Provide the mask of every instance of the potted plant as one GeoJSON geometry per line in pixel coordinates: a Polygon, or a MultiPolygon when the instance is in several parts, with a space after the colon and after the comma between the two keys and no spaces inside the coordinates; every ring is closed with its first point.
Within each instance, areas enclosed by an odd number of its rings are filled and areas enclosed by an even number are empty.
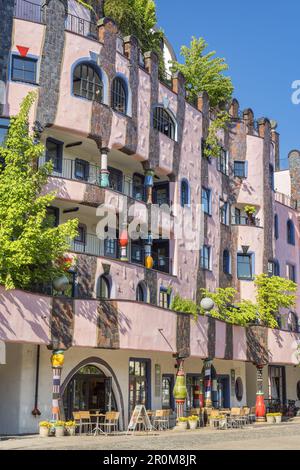
{"type": "Polygon", "coordinates": [[[51,426],[51,424],[47,421],[41,421],[39,424],[39,435],[42,437],[48,437],[49,435],[49,430],[51,426]]]}
{"type": "Polygon", "coordinates": [[[182,430],[186,430],[187,428],[188,422],[188,418],[184,417],[179,417],[177,421],[177,425],[178,429],[182,430]]]}
{"type": "Polygon", "coordinates": [[[276,423],[275,422],[275,414],[273,413],[267,413],[266,415],[267,423],[272,424],[276,423]]]}
{"type": "Polygon", "coordinates": [[[75,434],[76,429],[76,425],[75,421],[67,421],[65,424],[65,428],[67,432],[68,435],[70,436],[74,436],[75,434]]]}
{"type": "Polygon", "coordinates": [[[248,205],[244,207],[244,210],[248,217],[249,222],[253,225],[255,224],[255,220],[256,208],[254,206],[248,205]]]}
{"type": "Polygon", "coordinates": [[[55,436],[58,437],[62,437],[64,436],[65,428],[65,422],[59,420],[54,423],[55,432],[55,436]]]}
{"type": "Polygon", "coordinates": [[[198,416],[194,415],[193,415],[189,417],[188,416],[188,421],[189,427],[191,430],[195,430],[197,427],[199,419],[198,416]]]}
{"type": "Polygon", "coordinates": [[[275,420],[276,424],[278,424],[282,422],[282,413],[274,413],[275,420]]]}

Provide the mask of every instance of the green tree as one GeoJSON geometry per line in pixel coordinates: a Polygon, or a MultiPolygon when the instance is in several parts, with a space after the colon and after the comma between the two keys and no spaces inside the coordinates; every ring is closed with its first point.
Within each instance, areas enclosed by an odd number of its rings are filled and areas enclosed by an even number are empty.
{"type": "Polygon", "coordinates": [[[178,294],[173,298],[171,309],[177,312],[186,313],[192,314],[195,318],[197,318],[199,311],[199,309],[195,302],[189,299],[187,299],[181,298],[178,294]]]}
{"type": "Polygon", "coordinates": [[[155,51],[159,58],[159,64],[160,74],[163,74],[165,69],[163,57],[162,41],[164,36],[162,31],[156,28],[157,21],[156,8],[155,2],[152,0],[105,0],[104,9],[105,16],[110,17],[117,23],[121,31],[125,36],[130,35],[136,36],[139,41],[140,46],[143,53],[150,51],[155,51]]]}
{"type": "Polygon", "coordinates": [[[228,68],[224,58],[214,57],[216,53],[215,51],[204,53],[208,45],[204,39],[193,37],[189,47],[183,45],[180,52],[184,59],[184,64],[174,61],[172,66],[175,71],[180,71],[184,76],[186,81],[186,85],[190,96],[195,99],[198,97],[199,93],[206,91],[208,94],[211,106],[214,108],[218,107],[222,104],[227,103],[231,100],[233,91],[233,85],[230,77],[223,75],[228,68]]]}
{"type": "Polygon", "coordinates": [[[18,288],[30,288],[33,284],[48,282],[61,273],[64,268],[57,262],[69,248],[67,239],[76,236],[78,221],[74,219],[57,227],[50,226],[47,220],[47,209],[55,198],[55,193],[42,194],[42,190],[52,169],[52,163],[48,163],[37,169],[38,158],[44,154],[44,145],[37,144],[29,131],[29,112],[36,97],[35,93],[29,93],[22,103],[18,115],[12,118],[5,143],[0,148],[0,156],[2,164],[0,174],[0,281],[7,289],[18,288]]]}

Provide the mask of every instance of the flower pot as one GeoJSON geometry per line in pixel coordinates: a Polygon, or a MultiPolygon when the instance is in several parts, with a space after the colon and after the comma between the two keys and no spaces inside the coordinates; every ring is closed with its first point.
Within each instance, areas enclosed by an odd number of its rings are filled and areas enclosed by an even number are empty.
{"type": "Polygon", "coordinates": [[[278,424],[282,422],[282,416],[275,416],[275,420],[276,424],[278,424]]]}
{"type": "Polygon", "coordinates": [[[70,427],[68,427],[66,428],[67,432],[67,433],[69,436],[73,436],[75,435],[76,427],[74,426],[70,427]]]}
{"type": "Polygon", "coordinates": [[[59,427],[55,427],[55,436],[58,437],[63,437],[64,435],[65,428],[62,426],[57,426],[59,427]]]}
{"type": "Polygon", "coordinates": [[[187,428],[187,423],[188,425],[187,421],[182,422],[178,421],[177,424],[177,428],[180,430],[186,430],[187,428]]]}
{"type": "Polygon", "coordinates": [[[275,422],[275,417],[273,416],[267,416],[266,419],[267,419],[267,423],[270,424],[274,424],[275,422]]]}
{"type": "Polygon", "coordinates": [[[40,426],[39,429],[39,433],[40,437],[48,437],[49,435],[49,428],[45,426],[40,426]]]}
{"type": "Polygon", "coordinates": [[[189,423],[189,427],[191,430],[195,430],[197,428],[198,422],[199,421],[193,420],[189,420],[188,423],[189,423]]]}

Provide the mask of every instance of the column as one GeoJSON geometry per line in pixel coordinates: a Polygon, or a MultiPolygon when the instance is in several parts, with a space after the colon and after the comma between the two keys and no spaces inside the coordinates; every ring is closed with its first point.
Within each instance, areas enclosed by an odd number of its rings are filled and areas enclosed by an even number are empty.
{"type": "Polygon", "coordinates": [[[127,252],[128,244],[128,235],[127,224],[125,223],[123,223],[121,233],[119,238],[120,252],[121,250],[120,260],[126,262],[128,261],[128,256],[127,252]]]}
{"type": "Polygon", "coordinates": [[[145,259],[145,267],[148,269],[152,269],[153,267],[154,262],[152,256],[152,245],[153,241],[151,233],[149,233],[147,238],[144,243],[145,259]]]}
{"type": "Polygon", "coordinates": [[[176,407],[176,413],[177,419],[181,417],[184,417],[184,406],[187,395],[187,391],[185,379],[184,368],[183,370],[184,359],[180,358],[177,358],[177,367],[178,371],[177,372],[175,385],[173,391],[173,395],[175,399],[176,407]]]}
{"type": "Polygon", "coordinates": [[[204,381],[202,376],[201,375],[200,382],[200,387],[199,400],[199,404],[200,408],[203,408],[204,406],[204,381]]]}
{"type": "Polygon", "coordinates": [[[264,400],[263,383],[263,365],[256,365],[257,371],[257,383],[256,404],[256,421],[259,422],[265,422],[266,420],[266,409],[264,400]]]}
{"type": "Polygon", "coordinates": [[[53,378],[52,387],[52,421],[56,421],[60,419],[60,406],[61,398],[60,393],[61,379],[61,375],[64,362],[64,350],[54,350],[51,357],[52,371],[53,378]]]}
{"type": "Polygon", "coordinates": [[[109,149],[107,148],[101,148],[101,160],[100,179],[100,187],[104,188],[108,188],[109,186],[109,180],[108,161],[108,157],[109,149]]]}
{"type": "Polygon", "coordinates": [[[212,406],[212,386],[211,371],[211,367],[212,361],[207,359],[204,363],[204,403],[206,408],[211,408],[212,406]]]}
{"type": "Polygon", "coordinates": [[[145,181],[144,183],[146,191],[146,203],[148,204],[152,204],[153,202],[153,193],[154,175],[154,171],[150,169],[146,171],[145,177],[145,181]]]}

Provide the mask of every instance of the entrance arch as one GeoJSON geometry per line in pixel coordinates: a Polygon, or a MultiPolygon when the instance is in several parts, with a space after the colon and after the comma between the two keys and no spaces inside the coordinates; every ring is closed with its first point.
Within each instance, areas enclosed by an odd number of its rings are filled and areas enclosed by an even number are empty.
{"type": "MultiPolygon", "coordinates": [[[[99,371],[99,378],[107,379],[111,378],[111,385],[113,398],[115,402],[115,406],[120,413],[120,428],[123,429],[125,424],[124,406],[124,402],[121,388],[117,378],[113,370],[107,362],[100,358],[96,357],[90,357],[80,362],[77,366],[72,369],[65,379],[61,387],[61,397],[63,397],[66,391],[68,386],[74,378],[84,367],[88,366],[92,366],[96,367],[99,371]]],[[[92,377],[96,377],[98,374],[91,374],[92,377]]]]}

